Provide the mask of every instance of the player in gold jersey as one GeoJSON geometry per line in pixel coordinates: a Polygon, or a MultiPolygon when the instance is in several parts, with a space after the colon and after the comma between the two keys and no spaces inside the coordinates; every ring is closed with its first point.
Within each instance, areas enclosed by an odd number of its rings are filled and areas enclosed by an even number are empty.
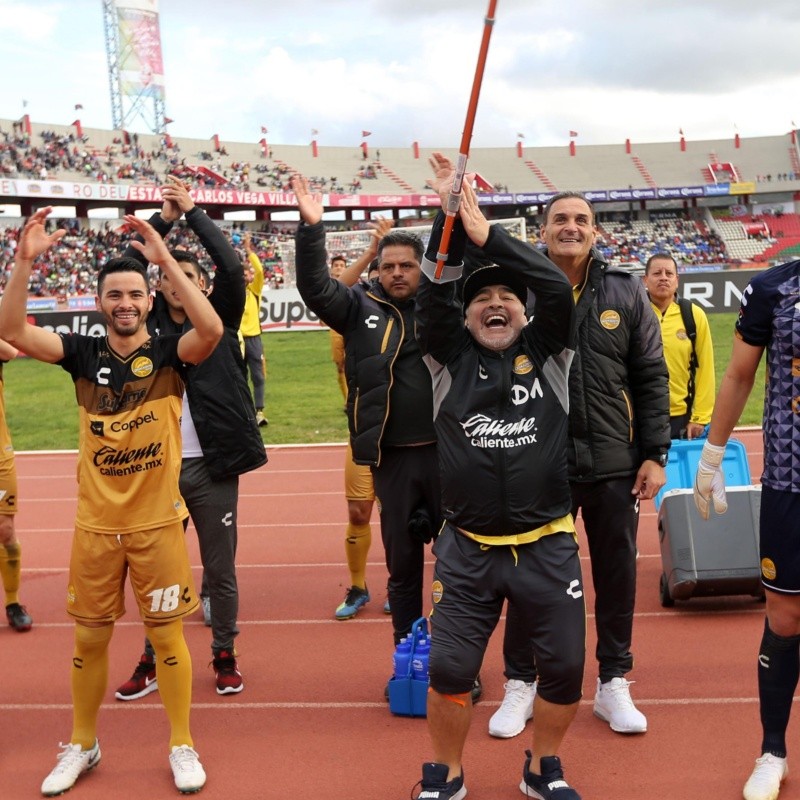
{"type": "Polygon", "coordinates": [[[16,357],[17,349],[0,339],[0,574],[5,594],[6,617],[9,625],[18,632],[30,631],[32,624],[32,620],[25,607],[19,603],[19,590],[21,570],[21,546],[16,535],[14,520],[17,512],[17,478],[13,447],[6,419],[2,364],[16,357]]]}
{"type": "Polygon", "coordinates": [[[145,270],[136,259],[113,259],[99,271],[97,305],[109,329],[104,338],[70,334],[60,335],[29,324],[26,318],[27,286],[34,260],[64,235],[63,229],[48,235],[44,226],[50,207],[33,213],[20,236],[14,267],[0,307],[0,336],[32,357],[61,366],[73,377],[79,410],[78,508],[70,564],[66,611],[75,619],[75,644],[71,669],[73,731],[41,789],[43,796],[61,795],[101,760],[96,732],[97,716],[107,686],[108,648],[116,619],[124,614],[124,578],[129,574],[140,613],[156,651],[159,689],[170,725],[170,762],[176,787],[182,792],[199,792],[207,779],[194,747],[189,727],[192,663],[183,634],[182,618],[198,606],[185,543],[183,521],[188,514],[177,486],[181,462],[180,425],[184,363],[198,363],[211,353],[222,335],[222,325],[203,293],[187,279],[151,225],[131,215],[124,218],[129,227],[144,238],[133,245],[168,275],[194,327],[185,333],[151,338],[145,324],[152,305],[145,270]]]}

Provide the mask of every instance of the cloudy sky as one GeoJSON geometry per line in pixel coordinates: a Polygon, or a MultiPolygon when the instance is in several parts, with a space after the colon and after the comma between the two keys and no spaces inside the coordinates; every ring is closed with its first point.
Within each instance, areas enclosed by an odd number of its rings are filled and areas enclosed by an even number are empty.
{"type": "MultiPolygon", "coordinates": [[[[315,135],[321,145],[358,146],[362,130],[370,130],[372,147],[420,145],[459,148],[488,2],[481,0],[160,0],[160,25],[166,80],[166,112],[174,135],[204,138],[217,132],[223,141],[257,141],[266,125],[270,143],[305,144],[315,135]]],[[[674,141],[682,128],[688,140],[784,134],[800,116],[800,4],[795,0],[668,0],[662,3],[622,0],[499,0],[471,146],[511,146],[521,132],[529,146],[567,144],[570,130],[578,132],[578,143],[674,141]]],[[[15,119],[27,110],[34,121],[70,124],[77,113],[86,127],[112,128],[101,0],[0,0],[0,118],[15,119]]],[[[147,130],[141,120],[130,129],[147,130]]]]}

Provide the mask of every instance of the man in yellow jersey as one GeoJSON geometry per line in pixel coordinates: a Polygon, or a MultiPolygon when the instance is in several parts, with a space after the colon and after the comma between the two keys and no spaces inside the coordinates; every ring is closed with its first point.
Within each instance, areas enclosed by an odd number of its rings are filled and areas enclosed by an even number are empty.
{"type": "Polygon", "coordinates": [[[714,404],[715,386],[715,371],[713,347],[708,320],[705,312],[700,306],[678,296],[678,275],[676,261],[667,253],[656,253],[647,260],[643,280],[652,306],[660,322],[665,359],[669,374],[671,439],[693,439],[701,436],[710,422],[714,404]],[[688,331],[684,313],[691,314],[692,329],[688,331]]]}
{"type": "Polygon", "coordinates": [[[264,394],[266,366],[261,335],[260,310],[261,296],[264,284],[264,275],[262,263],[252,247],[251,234],[247,231],[242,238],[249,264],[245,269],[246,293],[245,307],[240,326],[240,331],[244,341],[245,361],[252,381],[257,424],[261,427],[268,425],[268,420],[264,414],[264,394]]]}
{"type": "Polygon", "coordinates": [[[58,796],[72,787],[80,776],[100,763],[96,721],[108,679],[108,647],[116,620],[124,614],[124,577],[129,573],[139,611],[155,649],[160,693],[170,725],[170,763],[176,787],[182,792],[197,792],[205,785],[206,775],[194,748],[189,726],[192,672],[190,655],[183,635],[182,617],[198,608],[182,524],[188,513],[178,487],[181,462],[180,425],[185,365],[199,363],[211,353],[222,335],[223,325],[202,292],[188,280],[151,225],[131,215],[124,218],[129,227],[145,240],[132,245],[167,274],[194,327],[184,333],[151,338],[145,324],[152,305],[145,270],[136,259],[111,259],[99,273],[96,303],[109,329],[106,337],[59,334],[28,324],[26,317],[27,286],[34,261],[64,235],[63,229],[48,235],[44,228],[50,207],[33,213],[23,230],[0,310],[0,336],[35,359],[61,366],[73,377],[79,410],[78,504],[67,588],[67,611],[75,620],[75,645],[71,663],[73,726],[71,736],[41,787],[43,796],[58,796]]]}
{"type": "Polygon", "coordinates": [[[2,364],[11,360],[17,355],[17,349],[0,339],[0,574],[5,594],[6,617],[9,625],[16,631],[21,632],[29,631],[32,626],[32,620],[25,607],[19,603],[19,591],[21,567],[21,547],[15,531],[14,519],[17,512],[17,479],[13,447],[6,420],[2,364]]]}

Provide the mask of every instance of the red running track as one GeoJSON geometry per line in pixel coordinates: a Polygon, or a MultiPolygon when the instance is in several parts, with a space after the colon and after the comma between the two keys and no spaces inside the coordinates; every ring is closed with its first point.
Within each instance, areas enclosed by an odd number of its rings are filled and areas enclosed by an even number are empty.
{"type": "MultiPolygon", "coordinates": [[[[377,520],[368,573],[373,600],[354,621],[336,622],[331,616],[348,583],[342,543],[346,512],[342,489],[343,447],[271,448],[269,464],[241,481],[239,575],[241,599],[239,653],[246,688],[240,695],[217,696],[210,666],[210,633],[196,617],[186,622],[186,634],[194,659],[193,734],[209,778],[202,797],[278,800],[299,797],[333,800],[407,798],[431,752],[425,720],[392,717],[382,695],[391,670],[392,643],[389,619],[382,614],[385,574],[377,520]]],[[[648,734],[628,738],[614,733],[591,713],[595,678],[593,617],[590,621],[584,699],[561,753],[568,777],[586,800],[696,800],[737,799],[760,746],[755,661],[763,623],[763,603],[746,597],[695,599],[664,610],[659,603],[658,581],[661,570],[654,505],[645,503],[640,526],[639,586],[634,633],[633,696],[650,721],[648,734]]],[[[0,746],[1,798],[37,798],[41,781],[54,764],[59,742],[68,740],[71,725],[69,669],[73,627],[64,610],[66,571],[75,505],[75,455],[63,454],[17,454],[21,503],[17,524],[24,551],[22,597],[36,621],[30,634],[0,629],[1,708],[5,735],[0,746]]],[[[118,623],[111,647],[110,682],[99,720],[102,764],[79,781],[68,797],[75,800],[177,797],[167,760],[167,722],[156,695],[126,703],[114,701],[113,689],[130,675],[140,652],[143,631],[130,596],[127,615],[118,623]]],[[[531,729],[511,741],[489,738],[486,727],[503,694],[500,629],[492,640],[483,666],[484,698],[476,707],[463,761],[470,799],[509,800],[522,796],[517,788],[531,729]]],[[[761,442],[759,433],[738,433],[747,444],[754,476],[760,475],[761,442]]],[[[800,799],[800,781],[790,775],[780,800],[800,799]]],[[[588,609],[594,600],[584,548],[588,609]]],[[[188,533],[193,564],[200,564],[192,528],[188,533]]],[[[790,743],[798,741],[796,720],[790,727],[790,743]]]]}

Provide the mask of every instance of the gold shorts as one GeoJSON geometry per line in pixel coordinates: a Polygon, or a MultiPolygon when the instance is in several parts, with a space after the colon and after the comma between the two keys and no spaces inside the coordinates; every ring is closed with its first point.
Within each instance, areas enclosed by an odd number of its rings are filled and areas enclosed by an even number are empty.
{"type": "Polygon", "coordinates": [[[78,621],[112,623],[125,613],[125,579],[128,572],[142,619],[147,622],[169,622],[191,613],[198,607],[198,601],[186,546],[183,522],[178,521],[168,526],[146,531],[118,535],[93,533],[76,527],[72,544],[67,595],[67,612],[78,621]]]}
{"type": "Polygon", "coordinates": [[[346,454],[345,463],[345,496],[348,501],[374,501],[375,497],[372,474],[369,466],[355,464],[352,458],[352,450],[348,443],[346,454]]]}
{"type": "Polygon", "coordinates": [[[0,461],[0,515],[13,515],[17,513],[17,476],[15,462],[14,457],[0,461]]]}
{"type": "Polygon", "coordinates": [[[344,337],[335,331],[331,330],[330,331],[331,358],[339,371],[344,371],[345,356],[344,337]]]}

